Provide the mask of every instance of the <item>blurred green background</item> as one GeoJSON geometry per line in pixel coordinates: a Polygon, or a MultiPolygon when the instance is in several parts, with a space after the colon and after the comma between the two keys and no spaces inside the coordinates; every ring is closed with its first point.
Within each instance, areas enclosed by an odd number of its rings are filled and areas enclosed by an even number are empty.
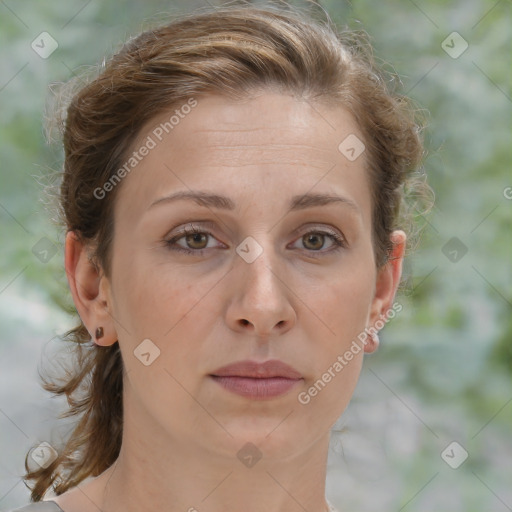
{"type": "MultiPolygon", "coordinates": [[[[340,510],[375,511],[435,511],[470,512],[512,510],[512,243],[511,44],[512,6],[509,0],[443,2],[439,0],[420,2],[397,0],[384,2],[327,0],[319,2],[337,25],[366,30],[370,35],[378,58],[401,76],[404,91],[428,111],[426,173],[436,195],[436,205],[426,220],[418,219],[425,226],[419,248],[405,260],[405,288],[398,298],[404,310],[384,328],[380,350],[366,360],[356,394],[338,426],[345,431],[332,437],[326,494],[340,510]],[[465,452],[469,457],[455,470],[465,452]]],[[[24,1],[0,0],[0,143],[1,147],[0,224],[1,235],[0,316],[0,510],[7,510],[28,503],[29,493],[21,481],[25,453],[37,441],[57,442],[70,431],[71,424],[56,418],[66,405],[40,389],[37,370],[53,361],[61,348],[56,337],[74,324],[72,316],[59,308],[70,302],[63,266],[63,234],[56,229],[41,199],[42,187],[53,182],[61,164],[62,150],[46,145],[43,130],[44,106],[50,83],[64,81],[118,49],[121,43],[155,21],[208,5],[200,1],[24,1]],[[41,32],[49,32],[59,47],[44,59],[30,45],[41,32]]],[[[297,1],[292,4],[315,10],[313,5],[297,1]]]]}

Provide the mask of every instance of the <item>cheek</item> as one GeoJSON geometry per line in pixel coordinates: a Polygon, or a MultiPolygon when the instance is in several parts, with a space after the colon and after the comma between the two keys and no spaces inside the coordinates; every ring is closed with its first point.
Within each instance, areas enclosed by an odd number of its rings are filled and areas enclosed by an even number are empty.
{"type": "Polygon", "coordinates": [[[115,292],[115,319],[125,328],[124,334],[130,333],[131,337],[137,338],[154,337],[160,339],[170,334],[175,325],[179,325],[183,318],[201,302],[202,296],[208,288],[207,283],[198,287],[187,271],[178,266],[168,265],[157,265],[147,252],[141,250],[140,253],[132,253],[129,258],[117,258],[114,263],[116,270],[113,283],[115,292]]]}
{"type": "Polygon", "coordinates": [[[330,346],[334,345],[340,349],[351,340],[365,328],[371,305],[374,287],[373,273],[370,266],[360,264],[352,266],[348,265],[338,273],[331,276],[317,293],[308,296],[308,300],[320,318],[327,327],[325,331],[329,340],[326,344],[330,346]]]}
{"type": "Polygon", "coordinates": [[[201,366],[201,341],[208,339],[215,321],[209,314],[205,305],[208,301],[207,291],[214,286],[195,286],[183,272],[167,270],[163,272],[156,267],[149,271],[144,271],[144,265],[134,259],[132,265],[125,265],[124,272],[130,279],[122,279],[119,271],[117,292],[118,298],[115,315],[123,325],[118,331],[119,341],[132,391],[161,423],[171,425],[178,421],[169,411],[180,410],[183,415],[190,418],[200,414],[194,401],[190,399],[189,393],[195,396],[198,392],[199,381],[195,370],[201,366]],[[166,406],[172,403],[172,409],[166,406]]]}
{"type": "Polygon", "coordinates": [[[304,414],[304,420],[312,431],[318,428],[324,428],[326,421],[332,426],[343,413],[351,399],[359,377],[363,361],[364,350],[357,336],[364,330],[370,309],[372,289],[371,283],[354,272],[331,281],[321,294],[309,296],[309,302],[320,318],[308,321],[311,325],[304,327],[314,333],[313,324],[322,325],[321,334],[314,337],[314,354],[310,354],[311,370],[310,378],[305,381],[304,388],[297,397],[298,407],[304,414]]]}
{"type": "Polygon", "coordinates": [[[200,354],[198,343],[211,337],[211,331],[219,315],[211,298],[215,291],[215,283],[219,280],[218,276],[210,276],[194,277],[180,266],[166,265],[165,267],[157,265],[146,256],[133,254],[129,260],[117,261],[117,273],[114,281],[115,297],[114,316],[120,344],[123,351],[128,356],[127,367],[134,369],[139,367],[140,363],[133,355],[143,341],[149,339],[157,347],[154,352],[159,353],[151,367],[166,369],[181,382],[190,381],[190,367],[197,368],[200,354]]]}

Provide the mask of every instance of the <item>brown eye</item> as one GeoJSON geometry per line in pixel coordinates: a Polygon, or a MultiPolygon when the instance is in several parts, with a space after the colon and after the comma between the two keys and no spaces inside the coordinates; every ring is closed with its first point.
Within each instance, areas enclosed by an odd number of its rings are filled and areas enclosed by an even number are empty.
{"type": "Polygon", "coordinates": [[[187,235],[184,237],[188,247],[192,249],[197,249],[197,250],[206,248],[208,240],[208,233],[193,233],[187,235]],[[206,245],[201,245],[205,243],[206,245]]]}
{"type": "MultiPolygon", "coordinates": [[[[193,228],[188,227],[172,238],[165,241],[165,245],[171,249],[180,252],[201,256],[208,247],[208,242],[214,238],[212,234],[199,227],[194,226],[193,228]],[[185,242],[178,243],[183,240],[185,242]]],[[[319,231],[315,230],[307,233],[300,238],[302,242],[303,247],[310,256],[315,257],[326,255],[347,247],[346,241],[344,237],[336,232],[319,231]],[[325,250],[322,250],[325,244],[326,236],[331,242],[331,247],[325,250]]]]}
{"type": "Polygon", "coordinates": [[[348,246],[343,236],[335,232],[311,231],[302,236],[301,241],[308,253],[312,254],[317,252],[321,255],[334,252],[348,246]],[[326,237],[331,240],[331,248],[326,250],[321,250],[324,245],[326,237]]]}
{"type": "Polygon", "coordinates": [[[169,248],[176,251],[191,254],[202,255],[203,251],[207,249],[210,238],[214,238],[212,234],[205,230],[195,226],[191,228],[187,227],[173,238],[165,241],[165,245],[169,248]],[[184,240],[184,245],[177,242],[184,240]]]}
{"type": "Polygon", "coordinates": [[[324,235],[317,233],[310,233],[303,236],[302,239],[304,243],[305,247],[313,250],[317,250],[321,249],[324,244],[324,235]]]}

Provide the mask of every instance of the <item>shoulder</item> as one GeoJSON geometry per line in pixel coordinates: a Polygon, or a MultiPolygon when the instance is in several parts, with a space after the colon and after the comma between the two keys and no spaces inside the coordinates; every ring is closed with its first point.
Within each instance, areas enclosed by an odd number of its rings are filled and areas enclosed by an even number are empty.
{"type": "Polygon", "coordinates": [[[61,508],[60,508],[55,501],[41,501],[39,502],[31,503],[27,505],[7,512],[63,512],[61,508]]]}

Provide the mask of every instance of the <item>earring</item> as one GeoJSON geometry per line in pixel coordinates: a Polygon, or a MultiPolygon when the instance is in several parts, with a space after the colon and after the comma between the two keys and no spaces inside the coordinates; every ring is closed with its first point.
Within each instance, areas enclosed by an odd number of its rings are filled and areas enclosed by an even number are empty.
{"type": "Polygon", "coordinates": [[[95,334],[96,339],[100,339],[104,335],[103,326],[102,328],[101,326],[96,329],[95,334]]]}
{"type": "Polygon", "coordinates": [[[378,346],[380,342],[379,335],[378,337],[378,332],[373,332],[372,331],[371,336],[375,345],[378,346]]]}

